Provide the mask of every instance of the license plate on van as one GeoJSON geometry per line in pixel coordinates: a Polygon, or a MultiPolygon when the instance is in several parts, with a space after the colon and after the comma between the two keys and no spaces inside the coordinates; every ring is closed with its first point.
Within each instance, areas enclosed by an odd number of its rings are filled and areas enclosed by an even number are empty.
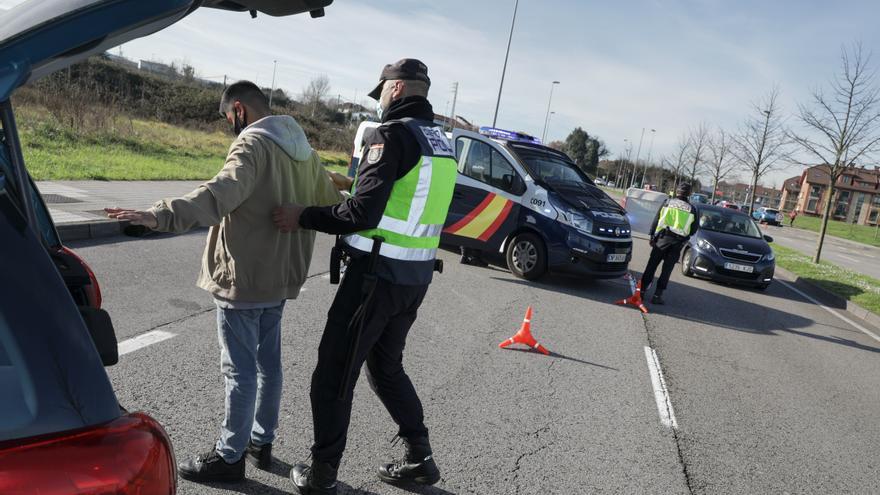
{"type": "Polygon", "coordinates": [[[626,253],[619,253],[615,254],[608,254],[607,257],[607,262],[611,263],[624,262],[626,261],[626,253]]]}
{"type": "Polygon", "coordinates": [[[753,273],[754,267],[750,265],[743,265],[734,263],[726,262],[723,267],[728,270],[743,272],[748,273],[753,273]]]}

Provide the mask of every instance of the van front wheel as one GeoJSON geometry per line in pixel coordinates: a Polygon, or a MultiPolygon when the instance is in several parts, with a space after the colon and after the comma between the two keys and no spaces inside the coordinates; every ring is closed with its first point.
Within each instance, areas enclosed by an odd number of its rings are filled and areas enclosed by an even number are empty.
{"type": "Polygon", "coordinates": [[[539,237],[531,233],[520,233],[508,243],[506,251],[506,260],[508,268],[515,276],[529,280],[534,280],[544,275],[547,269],[547,259],[546,250],[542,241],[539,237]]]}

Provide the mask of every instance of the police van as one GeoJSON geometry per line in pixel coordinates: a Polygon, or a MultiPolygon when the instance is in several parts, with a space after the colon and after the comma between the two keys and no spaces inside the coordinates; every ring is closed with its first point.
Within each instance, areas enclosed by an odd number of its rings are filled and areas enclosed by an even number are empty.
{"type": "MultiPolygon", "coordinates": [[[[449,136],[455,148],[459,171],[453,198],[441,238],[441,244],[478,250],[486,255],[503,257],[512,274],[525,279],[537,279],[548,271],[581,274],[596,278],[615,278],[625,274],[632,256],[631,229],[624,209],[603,191],[562,152],[542,145],[538,139],[525,134],[484,126],[479,132],[456,129],[449,136]]],[[[363,123],[356,139],[351,172],[355,171],[362,152],[362,137],[365,130],[379,124],[363,123]]]]}

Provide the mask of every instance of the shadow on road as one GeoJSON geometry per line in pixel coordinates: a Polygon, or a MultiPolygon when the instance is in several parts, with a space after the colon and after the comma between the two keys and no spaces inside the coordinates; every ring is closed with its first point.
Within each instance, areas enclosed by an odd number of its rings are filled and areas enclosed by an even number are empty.
{"type": "MultiPolygon", "coordinates": [[[[620,371],[616,368],[615,368],[567,356],[551,351],[549,357],[572,361],[578,363],[615,371],[620,371]]],[[[508,351],[520,352],[537,354],[543,356],[545,355],[531,349],[526,349],[507,347],[502,349],[508,351]]]]}
{"type": "MultiPolygon", "coordinates": [[[[773,336],[786,333],[871,352],[880,352],[880,348],[862,344],[853,340],[808,332],[800,330],[817,324],[814,320],[795,313],[776,308],[786,306],[785,301],[802,301],[802,299],[780,285],[773,285],[765,292],[743,289],[746,294],[759,294],[768,304],[763,304],[732,297],[696,286],[670,281],[665,295],[666,304],[662,306],[648,305],[651,313],[668,316],[713,327],[761,335],[773,336]]],[[[497,277],[493,279],[509,283],[527,286],[531,288],[556,292],[610,304],[631,294],[629,284],[624,279],[592,280],[559,275],[547,275],[539,281],[534,281],[497,277]]],[[[822,322],[821,326],[862,335],[854,329],[822,322]]],[[[725,285],[707,280],[693,279],[694,284],[725,285]]],[[[639,277],[640,273],[633,271],[633,276],[639,277]]]]}

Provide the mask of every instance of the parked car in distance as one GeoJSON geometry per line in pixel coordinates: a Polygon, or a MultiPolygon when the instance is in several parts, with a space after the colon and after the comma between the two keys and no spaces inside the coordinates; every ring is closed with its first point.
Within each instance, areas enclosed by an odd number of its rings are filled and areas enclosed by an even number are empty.
{"type": "Polygon", "coordinates": [[[599,186],[606,185],[605,181],[600,178],[596,178],[595,180],[594,178],[594,184],[599,185],[599,186]]]}
{"type": "Polygon", "coordinates": [[[681,270],[684,275],[691,277],[696,276],[721,282],[752,286],[764,291],[772,282],[775,271],[775,255],[768,243],[774,240],[769,236],[763,235],[757,225],[748,215],[732,209],[719,206],[702,205],[698,209],[699,228],[689,241],[682,254],[681,270]]]}
{"type": "Polygon", "coordinates": [[[689,201],[692,205],[707,204],[709,203],[709,198],[706,194],[698,193],[694,193],[689,197],[689,201]]]}
{"type": "Polygon", "coordinates": [[[777,225],[781,225],[783,220],[783,214],[776,208],[758,207],[752,215],[755,220],[762,224],[777,225]]]}

